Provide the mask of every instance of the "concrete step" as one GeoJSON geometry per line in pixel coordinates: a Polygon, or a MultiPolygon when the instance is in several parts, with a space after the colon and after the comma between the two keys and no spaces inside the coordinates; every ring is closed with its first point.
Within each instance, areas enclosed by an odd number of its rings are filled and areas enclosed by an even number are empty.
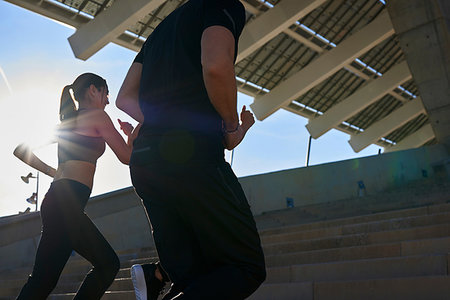
{"type": "Polygon", "coordinates": [[[436,225],[405,229],[393,230],[380,232],[364,233],[322,238],[309,240],[291,241],[280,243],[262,245],[265,255],[285,254],[293,252],[308,251],[322,249],[327,249],[378,244],[415,240],[446,237],[450,236],[450,224],[439,224],[441,225],[436,225]]]}
{"type": "MultiPolygon", "coordinates": [[[[140,254],[148,256],[144,257],[136,258],[136,255],[131,255],[124,257],[119,257],[120,261],[120,268],[127,268],[131,267],[134,263],[141,263],[154,262],[158,260],[156,251],[152,251],[150,252],[144,252],[140,254]]],[[[66,265],[62,273],[62,276],[66,275],[83,273],[82,274],[87,273],[92,267],[91,263],[85,259],[80,257],[76,264],[72,263],[66,265]]]]}
{"type": "Polygon", "coordinates": [[[26,278],[23,280],[0,280],[0,300],[11,299],[15,299],[19,293],[22,287],[25,283],[27,279],[26,278]]]}
{"type": "MultiPolygon", "coordinates": [[[[54,292],[59,294],[71,292],[75,292],[81,284],[84,279],[86,275],[86,271],[82,273],[77,273],[65,274],[61,276],[56,287],[55,286],[54,292]]],[[[17,296],[28,277],[25,276],[19,279],[4,279],[0,280],[0,300],[2,296],[17,296]]],[[[132,289],[132,285],[130,277],[130,268],[121,268],[118,273],[115,280],[109,289],[116,291],[121,290],[124,285],[129,289],[132,289]]]]}
{"type": "Polygon", "coordinates": [[[125,249],[116,251],[117,255],[120,257],[121,255],[128,254],[134,254],[138,257],[143,257],[148,254],[146,253],[155,252],[156,250],[154,246],[150,246],[152,247],[135,248],[125,249]]]}
{"type": "Polygon", "coordinates": [[[369,214],[344,218],[336,218],[331,220],[327,220],[304,223],[299,220],[298,224],[293,224],[276,228],[260,230],[261,237],[274,234],[284,234],[292,232],[296,232],[306,230],[310,230],[322,228],[328,228],[353,224],[357,224],[391,219],[404,218],[415,216],[422,216],[435,214],[437,213],[450,212],[450,203],[436,205],[392,211],[369,214]]]}
{"type": "MultiPolygon", "coordinates": [[[[83,258],[73,258],[66,266],[63,271],[56,287],[55,290],[59,293],[70,291],[75,291],[81,283],[87,273],[91,268],[90,263],[83,258]]],[[[3,295],[17,295],[31,272],[31,268],[19,268],[13,271],[13,276],[8,276],[4,272],[3,277],[0,281],[0,300],[3,295]]],[[[121,261],[121,267],[116,278],[130,278],[130,268],[133,264],[153,262],[159,260],[155,257],[148,258],[130,259],[126,261],[121,261]]],[[[142,252],[143,255],[148,254],[152,255],[156,253],[156,251],[152,250],[147,252],[142,252]]]]}
{"type": "Polygon", "coordinates": [[[370,280],[341,281],[327,282],[304,282],[269,284],[264,284],[251,296],[247,300],[310,300],[417,300],[448,300],[450,293],[450,276],[431,276],[429,277],[418,277],[370,280]]]}
{"type": "MultiPolygon", "coordinates": [[[[84,274],[81,278],[73,278],[75,279],[70,281],[66,279],[62,281],[60,280],[55,288],[52,293],[57,294],[76,293],[84,278],[84,274]]],[[[17,280],[2,280],[0,283],[1,284],[0,291],[0,299],[2,299],[2,296],[17,296],[26,280],[21,281],[17,280]]],[[[130,275],[129,269],[127,269],[127,277],[119,277],[118,275],[114,281],[108,289],[110,291],[129,291],[133,290],[133,287],[130,275]]]]}
{"type": "MultiPolygon", "coordinates": [[[[62,273],[62,275],[74,273],[86,273],[90,270],[92,266],[89,261],[88,261],[76,253],[75,255],[70,257],[62,273]]],[[[0,273],[0,280],[5,279],[20,279],[28,276],[32,271],[33,265],[18,268],[11,270],[5,270],[0,273]]],[[[122,266],[122,264],[126,264],[131,260],[140,257],[135,254],[129,254],[125,255],[118,255],[122,266]]],[[[157,252],[155,251],[151,252],[146,252],[142,255],[150,255],[157,252]]]]}
{"type": "Polygon", "coordinates": [[[422,216],[404,217],[379,221],[363,223],[348,225],[342,227],[342,234],[350,234],[366,232],[385,231],[395,229],[399,229],[416,227],[450,223],[450,212],[440,212],[438,213],[430,214],[422,216]]]}
{"type": "Polygon", "coordinates": [[[444,276],[448,275],[448,268],[449,254],[445,255],[425,255],[402,257],[371,259],[348,261],[324,263],[295,265],[289,266],[267,268],[267,283],[284,283],[288,282],[321,281],[353,280],[366,279],[376,279],[419,276],[444,276]]]}
{"type": "Polygon", "coordinates": [[[257,225],[259,229],[264,229],[276,226],[283,226],[315,222],[323,220],[351,217],[353,216],[374,214],[389,211],[399,211],[419,207],[438,205],[450,202],[450,183],[444,189],[438,188],[439,192],[434,191],[416,192],[411,193],[411,189],[404,189],[400,191],[384,193],[377,195],[332,201],[325,203],[314,204],[265,213],[261,215],[256,216],[257,225]],[[405,192],[409,195],[406,197],[402,196],[405,192]]]}
{"type": "Polygon", "coordinates": [[[313,239],[332,236],[374,232],[416,227],[450,223],[450,212],[445,212],[429,215],[417,216],[380,220],[354,224],[314,229],[307,230],[301,229],[287,233],[280,233],[260,236],[263,244],[267,244],[279,242],[309,239],[313,239]]]}
{"type": "MultiPolygon", "coordinates": [[[[268,256],[267,259],[268,266],[280,266],[293,264],[312,263],[331,261],[368,258],[391,257],[405,255],[411,255],[423,253],[446,253],[446,249],[449,249],[450,238],[442,238],[440,239],[431,239],[416,241],[401,242],[397,243],[363,246],[336,248],[312,251],[307,251],[268,256]],[[418,246],[421,250],[417,250],[418,246]]],[[[81,282],[86,273],[77,273],[75,274],[61,276],[60,283],[63,287],[68,282],[81,282]]],[[[129,268],[124,268],[119,271],[117,278],[129,278],[129,268]]],[[[130,267],[134,263],[142,263],[151,261],[151,259],[139,259],[129,263],[130,267]]],[[[63,291],[67,291],[66,287],[63,291]]]]}
{"type": "MultiPolygon", "coordinates": [[[[133,290],[129,290],[125,291],[107,291],[103,297],[100,299],[105,300],[136,300],[136,298],[133,290]]],[[[62,293],[60,294],[51,294],[48,298],[48,300],[72,300],[75,295],[75,293],[62,293]]],[[[17,296],[18,295],[10,296],[4,296],[0,295],[0,300],[14,300],[17,296]]]]}
{"type": "Polygon", "coordinates": [[[402,299],[415,300],[450,300],[450,276],[437,276],[435,277],[422,277],[404,278],[390,279],[364,280],[337,282],[319,282],[314,284],[314,300],[377,300],[381,299],[386,300],[398,300],[402,299]]]}
{"type": "MultiPolygon", "coordinates": [[[[291,292],[308,299],[308,286],[315,297],[315,286],[322,281],[341,281],[348,282],[358,279],[372,280],[397,277],[449,275],[450,271],[449,255],[450,249],[450,203],[367,215],[356,217],[344,218],[272,229],[262,230],[261,234],[267,260],[268,272],[268,282],[260,289],[268,289],[266,294],[270,296],[273,291],[288,296],[272,299],[288,299],[291,292]]],[[[157,260],[155,249],[134,249],[120,252],[121,268],[116,279],[103,299],[135,299],[130,278],[129,268],[134,264],[151,262],[157,260]]],[[[90,263],[76,255],[69,261],[53,294],[49,299],[72,299],[76,290],[87,272],[91,268],[90,263]]],[[[14,299],[31,271],[31,267],[24,267],[0,274],[0,299],[14,299]]]]}
{"type": "MultiPolygon", "coordinates": [[[[129,290],[131,291],[107,291],[103,297],[100,299],[105,300],[136,300],[136,298],[134,292],[134,291],[129,290]]],[[[67,293],[65,294],[53,294],[49,296],[48,300],[72,300],[75,295],[75,293],[67,293]]]]}
{"type": "MultiPolygon", "coordinates": [[[[281,300],[279,299],[288,300],[316,300],[313,295],[314,291],[313,286],[313,282],[297,282],[293,283],[265,283],[259,287],[257,291],[247,298],[247,300],[281,300]]],[[[350,298],[346,299],[350,300],[350,298]]]]}
{"type": "MultiPolygon", "coordinates": [[[[147,263],[159,261],[157,257],[151,257],[149,258],[145,258],[121,262],[121,267],[116,277],[116,278],[129,277],[130,275],[130,267],[134,264],[147,263]]],[[[90,269],[90,265],[88,270],[84,270],[86,271],[73,269],[71,270],[69,269],[66,273],[62,274],[60,279],[59,282],[76,281],[82,281],[84,278],[86,274],[90,269]]]]}
{"type": "Polygon", "coordinates": [[[121,267],[126,268],[130,268],[132,265],[137,264],[143,264],[156,262],[160,259],[157,257],[157,253],[155,253],[150,256],[145,257],[136,259],[129,260],[122,263],[121,262],[121,267]]]}
{"type": "MultiPolygon", "coordinates": [[[[92,267],[91,263],[82,257],[77,254],[76,256],[70,258],[62,272],[61,277],[68,276],[75,274],[81,274],[83,279],[85,275],[92,267]]],[[[140,251],[138,255],[134,254],[120,255],[119,258],[121,262],[121,268],[128,268],[134,264],[137,263],[153,262],[158,260],[156,250],[152,250],[148,251],[140,251]]],[[[4,279],[17,279],[21,280],[28,277],[28,276],[32,271],[33,266],[28,266],[19,268],[18,268],[0,273],[0,281],[4,279]]]]}
{"type": "Polygon", "coordinates": [[[133,290],[133,284],[130,276],[126,278],[116,278],[113,283],[109,288],[108,290],[113,291],[124,291],[133,290]]]}
{"type": "MultiPolygon", "coordinates": [[[[133,290],[133,285],[131,279],[131,277],[125,278],[121,278],[117,277],[108,289],[110,291],[122,291],[133,290]]],[[[54,289],[52,293],[57,294],[69,293],[73,293],[77,291],[80,286],[82,281],[72,281],[70,282],[64,282],[60,284],[59,283],[55,289],[54,289]]]]}
{"type": "Polygon", "coordinates": [[[130,277],[130,268],[121,268],[118,273],[116,277],[117,278],[125,278],[130,277]]]}
{"type": "MultiPolygon", "coordinates": [[[[296,264],[288,267],[277,267],[268,269],[268,277],[267,282],[302,281],[310,280],[351,279],[367,276],[371,277],[388,276],[423,275],[427,274],[436,275],[447,272],[446,268],[448,257],[447,255],[434,255],[430,256],[421,256],[407,257],[404,259],[398,258],[390,260],[360,260],[337,263],[321,264],[312,264],[298,265],[304,262],[298,260],[298,257],[294,256],[296,264]],[[396,275],[391,272],[401,270],[401,273],[396,275]]],[[[419,251],[430,250],[430,246],[439,247],[441,252],[449,249],[450,238],[443,238],[438,240],[434,240],[412,241],[403,243],[405,249],[419,249],[419,251]]],[[[132,290],[133,286],[129,277],[129,268],[121,269],[116,279],[109,289],[111,291],[121,291],[132,290]]],[[[76,280],[73,278],[62,278],[54,292],[60,296],[70,291],[75,293],[84,277],[84,273],[76,280]]],[[[8,292],[2,291],[1,295],[17,295],[23,283],[19,284],[19,280],[10,280],[2,284],[10,287],[8,292]],[[11,288],[12,285],[16,285],[16,288],[11,288]]],[[[341,254],[340,259],[346,259],[355,258],[355,249],[348,249],[348,258],[341,254]]],[[[321,251],[314,251],[318,253],[314,258],[327,256],[321,251]]],[[[315,252],[311,253],[301,253],[307,257],[315,252]]],[[[368,252],[375,251],[372,247],[368,252]]],[[[114,293],[111,297],[117,297],[114,293]]],[[[295,287],[295,290],[300,287],[295,287]]],[[[397,255],[400,253],[393,253],[397,255]]]]}
{"type": "Polygon", "coordinates": [[[427,239],[383,244],[360,246],[304,251],[291,253],[270,255],[266,255],[266,267],[294,265],[339,261],[365,259],[409,256],[425,254],[447,254],[450,250],[450,237],[443,237],[445,238],[427,239]]]}
{"type": "Polygon", "coordinates": [[[387,219],[412,216],[425,215],[428,213],[427,207],[422,207],[418,208],[414,208],[405,210],[386,212],[369,214],[365,214],[357,216],[335,218],[327,220],[320,220],[309,222],[303,222],[300,219],[297,224],[290,224],[285,226],[281,226],[277,228],[272,228],[260,230],[260,234],[261,236],[273,234],[294,232],[300,230],[308,230],[322,228],[326,228],[345,225],[361,223],[380,220],[387,219]]]}
{"type": "MultiPolygon", "coordinates": [[[[266,257],[267,267],[272,267],[329,262],[376,258],[382,258],[414,255],[423,254],[443,254],[450,251],[450,237],[419,240],[394,243],[364,246],[348,247],[288,253],[279,255],[270,255],[266,257]]],[[[76,291],[81,282],[84,279],[86,272],[80,273],[64,274],[60,279],[58,285],[55,290],[56,293],[72,292],[76,291]]],[[[0,281],[0,295],[16,295],[26,280],[26,276],[20,279],[12,279],[0,281]]],[[[124,288],[120,287],[125,284],[128,288],[132,288],[131,281],[126,282],[126,279],[130,277],[130,268],[122,268],[117,275],[117,279],[111,287],[111,290],[120,290],[124,288]]]]}

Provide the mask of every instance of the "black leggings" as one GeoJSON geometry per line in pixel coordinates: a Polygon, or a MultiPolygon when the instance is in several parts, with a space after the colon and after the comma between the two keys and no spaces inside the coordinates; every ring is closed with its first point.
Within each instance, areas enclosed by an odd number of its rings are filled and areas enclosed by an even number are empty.
{"type": "MultiPolygon", "coordinates": [[[[179,299],[241,300],[246,298],[255,291],[265,278],[265,268],[264,257],[257,229],[245,195],[236,177],[228,164],[223,161],[215,163],[204,163],[183,167],[174,167],[163,165],[131,166],[132,181],[137,193],[142,199],[152,225],[154,239],[162,266],[168,274],[173,283],[171,294],[175,295],[182,291],[185,295],[179,299]]],[[[168,295],[163,299],[171,299],[168,295]]]]}
{"type": "Polygon", "coordinates": [[[55,287],[62,271],[73,249],[92,263],[93,267],[86,276],[74,299],[100,299],[103,294],[113,281],[119,269],[120,263],[115,252],[100,232],[84,212],[91,191],[88,187],[76,181],[64,179],[53,182],[44,199],[41,206],[42,234],[37,251],[34,268],[27,282],[23,287],[17,299],[46,299],[55,287]]]}

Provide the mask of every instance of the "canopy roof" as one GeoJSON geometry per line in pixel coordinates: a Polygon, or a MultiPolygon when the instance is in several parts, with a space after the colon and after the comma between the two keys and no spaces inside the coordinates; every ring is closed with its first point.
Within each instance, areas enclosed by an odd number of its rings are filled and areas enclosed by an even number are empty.
{"type": "MultiPolygon", "coordinates": [[[[407,65],[383,1],[373,0],[242,0],[247,12],[247,24],[242,34],[236,68],[237,83],[240,91],[256,98],[251,106],[258,120],[263,120],[279,109],[284,109],[309,119],[308,130],[315,139],[334,127],[351,135],[350,144],[356,152],[373,143],[381,146],[388,150],[402,149],[436,143],[435,138],[419,96],[419,92],[407,65]]],[[[107,0],[5,0],[76,28],[76,33],[69,38],[74,54],[81,59],[87,59],[110,41],[137,52],[145,40],[163,19],[187,0],[137,0],[129,1],[107,0]]]]}

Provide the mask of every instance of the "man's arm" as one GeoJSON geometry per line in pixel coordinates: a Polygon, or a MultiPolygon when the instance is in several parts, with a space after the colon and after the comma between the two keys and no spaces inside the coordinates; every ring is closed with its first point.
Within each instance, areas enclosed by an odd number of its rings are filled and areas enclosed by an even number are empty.
{"type": "Polygon", "coordinates": [[[140,82],[142,70],[142,63],[134,62],[131,66],[119,91],[116,101],[116,105],[119,109],[123,111],[129,115],[134,119],[140,123],[143,123],[144,117],[139,105],[139,94],[140,82]]]}
{"type": "Polygon", "coordinates": [[[229,150],[234,149],[243,139],[247,131],[255,122],[252,113],[243,107],[241,114],[242,127],[239,123],[239,118],[237,112],[237,90],[234,69],[235,40],[233,34],[227,28],[218,25],[209,27],[203,32],[201,44],[202,50],[202,56],[203,78],[210,101],[216,110],[222,118],[224,127],[224,146],[229,150]]]}
{"type": "Polygon", "coordinates": [[[225,130],[230,131],[235,130],[239,124],[239,120],[237,112],[237,90],[234,69],[235,40],[233,34],[226,28],[222,26],[211,26],[204,30],[201,41],[201,60],[203,71],[203,76],[206,88],[211,102],[216,110],[222,118],[225,130]]]}
{"type": "Polygon", "coordinates": [[[231,150],[237,146],[243,139],[248,129],[253,125],[254,121],[253,115],[243,107],[241,114],[242,127],[239,123],[239,119],[237,111],[237,90],[234,69],[235,41],[233,34],[227,28],[218,25],[206,28],[203,33],[201,43],[202,52],[201,59],[203,71],[203,76],[207,92],[211,102],[216,110],[222,118],[224,127],[224,144],[227,149],[231,150]]]}

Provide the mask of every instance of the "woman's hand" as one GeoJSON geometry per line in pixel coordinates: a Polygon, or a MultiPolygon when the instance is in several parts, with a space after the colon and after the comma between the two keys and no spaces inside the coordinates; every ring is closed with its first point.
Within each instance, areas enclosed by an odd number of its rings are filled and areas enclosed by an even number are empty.
{"type": "Polygon", "coordinates": [[[118,119],[119,125],[120,123],[120,128],[128,138],[127,145],[132,148],[133,142],[136,138],[137,137],[142,124],[140,123],[134,128],[130,123],[121,121],[122,120],[118,119]]]}
{"type": "Polygon", "coordinates": [[[132,133],[134,128],[130,123],[121,121],[120,119],[117,119],[120,126],[120,128],[124,133],[126,136],[130,137],[130,136],[132,133]]]}
{"type": "Polygon", "coordinates": [[[129,140],[130,138],[133,142],[134,140],[137,136],[138,136],[140,128],[141,128],[142,124],[140,122],[134,129],[131,134],[131,136],[129,136],[129,140]]]}

